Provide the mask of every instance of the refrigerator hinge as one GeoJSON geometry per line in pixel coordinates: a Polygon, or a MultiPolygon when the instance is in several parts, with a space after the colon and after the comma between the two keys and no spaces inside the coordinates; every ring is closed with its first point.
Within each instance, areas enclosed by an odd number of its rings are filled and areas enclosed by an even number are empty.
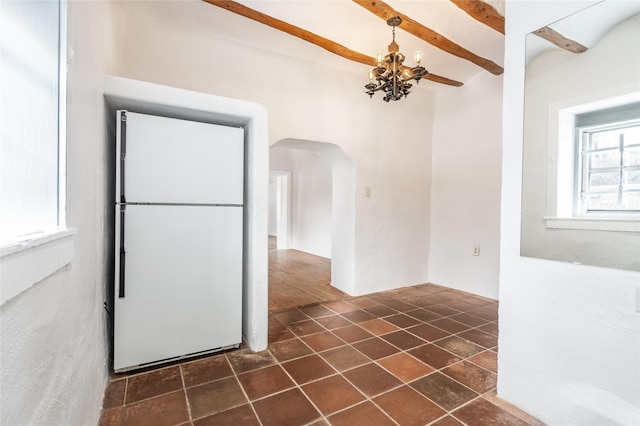
{"type": "Polygon", "coordinates": [[[125,190],[125,169],[126,147],[126,135],[127,111],[121,111],[121,115],[120,120],[121,120],[120,133],[120,203],[126,203],[125,190]]]}

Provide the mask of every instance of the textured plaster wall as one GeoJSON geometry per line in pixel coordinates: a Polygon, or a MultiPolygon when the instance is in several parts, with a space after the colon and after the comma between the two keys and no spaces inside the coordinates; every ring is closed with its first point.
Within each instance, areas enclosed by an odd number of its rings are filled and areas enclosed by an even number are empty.
{"type": "Polygon", "coordinates": [[[547,229],[542,218],[546,216],[556,216],[557,183],[549,169],[558,165],[557,140],[549,141],[558,138],[557,121],[550,121],[551,114],[557,114],[557,108],[568,108],[640,91],[640,38],[639,33],[640,15],[636,15],[608,33],[596,44],[579,56],[565,51],[542,54],[528,64],[526,74],[524,149],[522,255],[631,270],[640,270],[640,234],[633,232],[562,229],[547,229]],[[615,78],[611,77],[610,69],[616,69],[615,78]]]}
{"type": "Polygon", "coordinates": [[[8,425],[89,425],[97,423],[108,369],[108,352],[105,311],[103,307],[108,274],[107,267],[109,252],[106,231],[106,174],[107,154],[102,93],[102,75],[112,64],[111,8],[107,3],[85,2],[68,2],[68,29],[67,158],[67,225],[78,230],[74,236],[75,257],[69,264],[0,306],[1,332],[0,354],[1,400],[1,423],[8,425]]]}
{"type": "MultiPolygon", "coordinates": [[[[265,106],[269,116],[269,144],[289,138],[337,144],[355,164],[355,254],[353,284],[347,287],[351,294],[361,294],[428,281],[429,231],[429,201],[433,96],[431,90],[418,88],[405,103],[386,104],[379,99],[370,99],[360,90],[366,78],[338,70],[262,51],[213,36],[203,31],[162,22],[126,11],[125,17],[118,25],[128,36],[122,51],[122,66],[119,76],[255,102],[265,106]],[[233,72],[221,65],[220,58],[233,65],[233,72]],[[371,187],[372,198],[365,198],[365,186],[371,187]]],[[[363,77],[368,70],[363,66],[363,77]]]]}
{"type": "Polygon", "coordinates": [[[640,275],[633,272],[521,257],[519,253],[520,243],[523,127],[525,35],[592,3],[579,1],[563,2],[506,2],[506,57],[504,82],[501,240],[498,383],[498,395],[534,415],[547,424],[603,425],[608,424],[637,425],[640,419],[640,315],[636,310],[636,297],[640,275]]]}
{"type": "Polygon", "coordinates": [[[498,295],[500,220],[501,115],[502,99],[502,77],[483,72],[460,88],[441,91],[438,95],[435,110],[433,160],[431,230],[431,255],[429,259],[430,282],[496,299],[498,295]],[[473,245],[480,245],[480,256],[473,256],[473,245]]]}
{"type": "Polygon", "coordinates": [[[291,231],[292,239],[290,248],[310,253],[322,257],[331,258],[332,228],[332,185],[331,170],[325,160],[321,158],[319,154],[312,151],[298,150],[283,148],[275,148],[270,150],[270,170],[291,170],[291,231]],[[286,161],[289,157],[292,161],[286,161]]]}

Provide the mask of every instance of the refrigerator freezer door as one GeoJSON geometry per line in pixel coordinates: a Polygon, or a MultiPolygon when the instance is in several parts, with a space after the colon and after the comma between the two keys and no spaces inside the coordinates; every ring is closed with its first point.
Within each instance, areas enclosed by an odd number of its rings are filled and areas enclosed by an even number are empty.
{"type": "MultiPolygon", "coordinates": [[[[126,153],[123,171],[119,160],[117,163],[117,175],[119,180],[124,170],[125,184],[124,189],[127,203],[212,204],[243,204],[243,186],[244,142],[243,129],[136,113],[126,112],[126,153]]],[[[117,202],[121,201],[119,184],[117,186],[117,202]]],[[[118,144],[119,153],[121,149],[121,140],[118,144]]]]}
{"type": "MultiPolygon", "coordinates": [[[[124,283],[125,297],[120,299],[118,284],[115,289],[114,324],[114,370],[123,371],[145,364],[241,343],[242,324],[242,207],[126,205],[124,217],[126,264],[124,283]]],[[[116,206],[116,228],[123,225],[119,212],[121,206],[116,206]]],[[[119,265],[116,261],[116,281],[119,275],[119,265]]]]}

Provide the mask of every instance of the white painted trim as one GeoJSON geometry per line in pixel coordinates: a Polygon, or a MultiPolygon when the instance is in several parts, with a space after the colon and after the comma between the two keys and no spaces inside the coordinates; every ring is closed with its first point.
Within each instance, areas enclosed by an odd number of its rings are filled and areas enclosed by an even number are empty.
{"type": "Polygon", "coordinates": [[[0,281],[1,285],[0,298],[0,305],[2,305],[70,263],[75,258],[75,250],[74,235],[78,232],[74,229],[65,229],[47,233],[33,234],[27,237],[4,246],[0,250],[0,281]]]}
{"type": "Polygon", "coordinates": [[[551,217],[546,216],[542,218],[545,220],[546,228],[553,229],[568,229],[591,230],[612,231],[635,232],[640,232],[640,220],[636,219],[597,218],[575,217],[571,218],[551,217]]]}
{"type": "Polygon", "coordinates": [[[266,350],[268,343],[268,181],[269,176],[268,163],[268,118],[266,109],[260,104],[167,86],[163,85],[107,75],[104,79],[104,93],[107,113],[113,116],[115,121],[115,109],[127,109],[137,112],[239,127],[243,127],[245,131],[245,176],[243,298],[243,335],[249,347],[254,351],[266,350]]]}

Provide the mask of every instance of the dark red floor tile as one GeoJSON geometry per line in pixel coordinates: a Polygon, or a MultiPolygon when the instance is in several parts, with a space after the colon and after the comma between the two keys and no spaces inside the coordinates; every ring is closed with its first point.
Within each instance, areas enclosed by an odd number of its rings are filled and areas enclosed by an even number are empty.
{"type": "Polygon", "coordinates": [[[310,383],[306,385],[302,386],[302,390],[319,410],[326,416],[350,406],[358,403],[366,399],[365,396],[340,375],[336,375],[310,383]]]}
{"type": "Polygon", "coordinates": [[[459,337],[463,338],[483,347],[488,348],[494,347],[498,344],[498,340],[497,336],[492,335],[476,329],[472,329],[458,334],[459,337]]]}
{"type": "Polygon", "coordinates": [[[102,409],[99,421],[98,426],[119,426],[123,425],[123,418],[124,406],[117,406],[119,407],[107,408],[102,409]]]}
{"type": "Polygon", "coordinates": [[[498,336],[498,324],[494,322],[491,322],[491,323],[478,327],[478,329],[487,333],[491,334],[495,336],[498,336]]]}
{"type": "Polygon", "coordinates": [[[382,319],[377,318],[375,319],[366,321],[358,323],[358,326],[366,330],[372,334],[377,336],[389,333],[400,329],[396,326],[382,319]]]}
{"type": "Polygon", "coordinates": [[[313,380],[328,376],[336,373],[336,371],[319,356],[315,354],[311,355],[283,363],[282,366],[298,384],[303,384],[313,380]]]}
{"type": "Polygon", "coordinates": [[[406,302],[398,300],[390,300],[392,301],[385,302],[383,303],[387,306],[399,312],[405,312],[412,311],[416,309],[416,306],[406,302]]]}
{"type": "Polygon", "coordinates": [[[374,300],[369,298],[365,296],[366,297],[361,297],[355,298],[350,300],[350,303],[362,309],[374,307],[379,305],[379,303],[374,300]]]}
{"type": "Polygon", "coordinates": [[[182,380],[179,366],[172,366],[174,367],[165,368],[133,376],[128,378],[126,394],[126,404],[128,404],[145,399],[182,389],[182,380]]]}
{"type": "Polygon", "coordinates": [[[484,318],[490,321],[498,321],[498,309],[497,305],[491,305],[476,309],[469,312],[471,314],[479,317],[484,318]]]}
{"type": "Polygon", "coordinates": [[[309,317],[302,312],[297,309],[287,311],[274,314],[275,318],[283,325],[290,325],[290,324],[310,319],[309,317]]]}
{"type": "Polygon", "coordinates": [[[448,415],[444,417],[435,422],[434,422],[429,426],[464,426],[464,425],[454,418],[448,415]]]}
{"type": "Polygon", "coordinates": [[[340,315],[335,314],[330,316],[315,319],[319,323],[326,329],[331,330],[338,328],[347,326],[352,325],[352,323],[340,315]]]}
{"type": "Polygon", "coordinates": [[[276,361],[268,350],[259,352],[252,352],[248,350],[232,352],[227,354],[228,359],[232,367],[236,374],[240,374],[249,371],[275,364],[276,361]]]}
{"type": "Polygon", "coordinates": [[[449,319],[468,325],[472,327],[477,327],[485,324],[489,321],[486,319],[472,315],[468,313],[461,313],[454,315],[450,316],[449,319]]]}
{"type": "Polygon", "coordinates": [[[331,365],[340,372],[371,362],[371,360],[360,352],[350,346],[342,346],[319,354],[331,365]]]}
{"type": "Polygon", "coordinates": [[[402,382],[379,366],[375,364],[371,363],[345,372],[343,374],[346,378],[367,396],[372,397],[389,390],[402,384],[402,382]]]}
{"type": "Polygon", "coordinates": [[[421,321],[405,314],[397,314],[385,318],[385,321],[389,322],[401,328],[407,328],[411,326],[417,325],[421,323],[421,321]]]}
{"type": "Polygon", "coordinates": [[[293,333],[299,337],[320,332],[326,330],[322,326],[313,320],[306,320],[308,321],[303,321],[292,324],[288,326],[293,333]]]}
{"type": "Polygon", "coordinates": [[[436,341],[451,335],[451,333],[438,328],[432,326],[428,324],[422,324],[407,328],[406,331],[412,333],[428,342],[436,341]]]}
{"type": "Polygon", "coordinates": [[[495,387],[497,379],[495,374],[473,364],[465,361],[462,361],[445,368],[441,370],[441,372],[479,393],[483,393],[495,387]]]}
{"type": "Polygon", "coordinates": [[[367,312],[363,310],[357,310],[355,311],[347,312],[342,314],[343,317],[354,323],[358,323],[374,319],[376,317],[367,312]]]}
{"type": "Polygon", "coordinates": [[[312,349],[316,352],[320,352],[340,346],[345,345],[345,342],[330,332],[326,331],[302,337],[300,338],[312,349]]]}
{"type": "Polygon", "coordinates": [[[185,363],[181,365],[185,386],[188,387],[220,379],[226,377],[232,376],[233,372],[229,363],[224,355],[218,355],[191,362],[185,363]]]}
{"type": "Polygon", "coordinates": [[[324,317],[328,316],[335,315],[335,313],[329,309],[321,305],[313,305],[315,306],[304,307],[299,310],[303,312],[308,316],[315,319],[316,318],[324,317]]]}
{"type": "Polygon", "coordinates": [[[469,357],[485,350],[486,349],[482,347],[466,340],[456,336],[452,336],[435,342],[435,344],[463,358],[469,357]]]}
{"type": "Polygon", "coordinates": [[[398,388],[377,397],[373,401],[385,412],[399,424],[405,426],[422,426],[440,417],[445,414],[444,410],[415,390],[408,386],[403,386],[398,388]]]}
{"type": "Polygon", "coordinates": [[[434,369],[410,355],[406,353],[402,352],[377,361],[377,363],[403,382],[408,383],[416,379],[424,376],[434,371],[434,369]]]}
{"type": "Polygon", "coordinates": [[[395,426],[395,422],[391,420],[388,416],[373,404],[368,401],[329,417],[329,421],[332,426],[395,426]]]}
{"type": "Polygon", "coordinates": [[[465,403],[477,397],[478,394],[450,378],[438,372],[433,373],[410,383],[413,388],[445,409],[449,411],[453,410],[465,403]]]}
{"type": "Polygon", "coordinates": [[[349,326],[332,330],[332,332],[346,342],[351,343],[367,339],[373,337],[373,335],[365,330],[355,325],[349,326]]]}
{"type": "Polygon", "coordinates": [[[403,330],[399,330],[399,331],[387,334],[380,337],[384,340],[403,350],[407,350],[412,348],[426,344],[427,342],[420,338],[408,332],[403,330]]]}
{"type": "Polygon", "coordinates": [[[304,343],[298,338],[293,339],[281,342],[277,342],[269,345],[269,349],[272,354],[278,361],[282,362],[311,354],[313,351],[304,343]]]}
{"type": "Polygon", "coordinates": [[[453,416],[457,418],[469,426],[484,426],[490,424],[500,426],[528,426],[528,423],[520,419],[512,414],[482,398],[479,398],[453,412],[453,416]]]}
{"type": "Polygon", "coordinates": [[[374,338],[358,342],[352,344],[353,347],[367,356],[371,359],[375,360],[391,355],[400,351],[399,349],[388,343],[380,338],[376,337],[374,338]]]}
{"type": "Polygon", "coordinates": [[[477,365],[497,374],[497,353],[489,350],[487,350],[468,358],[468,361],[472,362],[477,365]]]}
{"type": "Polygon", "coordinates": [[[282,341],[290,339],[296,337],[287,327],[283,326],[277,326],[268,328],[268,342],[270,343],[282,341]]]}
{"type": "Polygon", "coordinates": [[[183,389],[171,393],[129,404],[124,407],[124,425],[129,426],[145,426],[149,425],[160,426],[171,426],[190,421],[185,396],[183,389]]]}
{"type": "Polygon", "coordinates": [[[126,383],[126,379],[120,379],[118,380],[114,380],[109,382],[106,387],[103,400],[103,408],[110,408],[122,406],[124,402],[126,383]]]}
{"type": "Polygon", "coordinates": [[[427,310],[445,317],[457,314],[461,312],[460,310],[454,309],[448,306],[442,305],[433,305],[435,306],[430,306],[427,310]]]}
{"type": "Polygon", "coordinates": [[[451,318],[444,318],[436,320],[430,322],[430,325],[437,327],[446,331],[450,333],[458,333],[469,329],[471,327],[462,323],[449,319],[451,318]]]}
{"type": "Polygon", "coordinates": [[[322,417],[300,390],[296,388],[253,402],[254,408],[263,426],[303,425],[304,425],[322,417]]]}
{"type": "Polygon", "coordinates": [[[192,387],[187,389],[187,396],[191,411],[192,417],[196,419],[218,413],[240,405],[246,404],[248,402],[242,390],[235,377],[230,377],[192,387]]]}
{"type": "Polygon", "coordinates": [[[244,405],[230,409],[226,411],[199,419],[193,422],[194,426],[219,426],[223,425],[244,426],[261,426],[250,404],[244,404],[244,405]]]}
{"type": "Polygon", "coordinates": [[[238,375],[238,379],[245,392],[251,401],[276,393],[295,386],[295,384],[278,364],[238,375]]]}
{"type": "Polygon", "coordinates": [[[398,312],[393,309],[387,306],[383,305],[372,306],[374,307],[365,308],[364,310],[377,318],[381,318],[396,314],[398,312]]]}
{"type": "Polygon", "coordinates": [[[352,311],[359,310],[358,306],[353,305],[346,301],[336,301],[332,302],[324,303],[322,305],[339,314],[340,314],[352,311]]]}
{"type": "Polygon", "coordinates": [[[431,344],[408,350],[409,354],[410,354],[423,362],[437,369],[442,368],[450,364],[460,361],[461,358],[443,349],[432,344],[431,344]]]}
{"type": "Polygon", "coordinates": [[[411,310],[413,311],[406,312],[406,316],[407,315],[423,322],[427,322],[442,318],[442,315],[433,312],[429,310],[423,309],[411,310]]]}

